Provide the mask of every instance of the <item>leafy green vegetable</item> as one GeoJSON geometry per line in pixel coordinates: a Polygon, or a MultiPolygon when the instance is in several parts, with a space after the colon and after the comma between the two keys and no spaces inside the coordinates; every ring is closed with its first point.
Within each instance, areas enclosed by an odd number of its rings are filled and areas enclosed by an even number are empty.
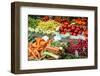
{"type": "Polygon", "coordinates": [[[62,57],[62,59],[78,59],[80,58],[75,56],[75,55],[67,53],[65,53],[62,57]]]}
{"type": "Polygon", "coordinates": [[[51,44],[51,46],[56,47],[54,46],[59,46],[60,45],[60,41],[53,41],[51,44]]]}
{"type": "Polygon", "coordinates": [[[38,24],[40,20],[41,19],[35,19],[31,17],[28,17],[28,26],[34,28],[35,29],[38,24]]]}

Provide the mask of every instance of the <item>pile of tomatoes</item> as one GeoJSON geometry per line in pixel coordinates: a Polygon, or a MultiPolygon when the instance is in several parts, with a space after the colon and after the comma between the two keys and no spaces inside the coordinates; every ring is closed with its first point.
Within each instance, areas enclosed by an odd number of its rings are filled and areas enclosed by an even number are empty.
{"type": "Polygon", "coordinates": [[[65,22],[60,26],[59,31],[62,35],[63,34],[70,33],[70,34],[75,36],[79,35],[83,35],[87,37],[88,36],[87,29],[88,29],[87,26],[83,26],[75,24],[72,24],[68,22],[65,22]]]}

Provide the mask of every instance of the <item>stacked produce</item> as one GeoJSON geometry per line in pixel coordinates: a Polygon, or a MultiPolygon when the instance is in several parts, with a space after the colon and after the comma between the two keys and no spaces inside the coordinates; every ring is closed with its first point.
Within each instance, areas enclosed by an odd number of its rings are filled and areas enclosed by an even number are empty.
{"type": "Polygon", "coordinates": [[[49,20],[45,22],[41,21],[39,22],[37,28],[35,29],[37,29],[41,32],[48,34],[51,34],[55,32],[57,26],[58,28],[59,24],[60,23],[53,21],[55,20],[49,20]]]}
{"type": "Polygon", "coordinates": [[[39,16],[29,15],[28,20],[28,59],[31,60],[44,60],[61,59],[70,59],[83,58],[87,58],[88,56],[88,27],[87,20],[89,20],[85,17],[73,17],[57,16],[39,16]]]}
{"type": "Polygon", "coordinates": [[[72,35],[76,36],[79,35],[83,34],[83,35],[87,36],[87,29],[86,31],[87,27],[86,26],[80,27],[82,26],[78,26],[75,24],[67,24],[67,22],[65,23],[64,24],[60,26],[59,30],[61,34],[66,34],[68,32],[72,35]]]}

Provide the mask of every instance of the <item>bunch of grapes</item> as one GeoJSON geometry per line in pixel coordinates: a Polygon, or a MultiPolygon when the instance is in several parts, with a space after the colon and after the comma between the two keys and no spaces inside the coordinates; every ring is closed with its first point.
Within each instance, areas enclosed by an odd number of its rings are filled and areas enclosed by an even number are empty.
{"type": "Polygon", "coordinates": [[[79,55],[83,56],[81,55],[87,55],[88,45],[88,40],[86,39],[87,40],[75,39],[69,39],[69,47],[67,47],[67,52],[73,54],[75,54],[76,49],[77,50],[79,54],[79,55]]]}

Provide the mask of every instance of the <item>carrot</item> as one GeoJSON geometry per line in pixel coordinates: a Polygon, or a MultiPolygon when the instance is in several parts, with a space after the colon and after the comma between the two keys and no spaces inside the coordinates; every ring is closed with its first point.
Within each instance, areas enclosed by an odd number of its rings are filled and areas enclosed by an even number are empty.
{"type": "Polygon", "coordinates": [[[48,42],[42,41],[41,40],[40,45],[42,48],[46,47],[47,43],[48,42]]]}
{"type": "Polygon", "coordinates": [[[38,46],[40,45],[41,38],[36,38],[37,47],[38,46]]]}
{"type": "Polygon", "coordinates": [[[36,50],[38,49],[34,49],[34,53],[36,54],[39,59],[40,57],[40,55],[38,51],[36,50]]]}
{"type": "Polygon", "coordinates": [[[58,54],[59,50],[59,48],[57,47],[53,47],[47,46],[46,49],[47,50],[56,54],[58,54]]]}
{"type": "Polygon", "coordinates": [[[36,42],[32,44],[31,44],[34,48],[37,47],[36,42]]]}
{"type": "Polygon", "coordinates": [[[29,48],[28,47],[29,53],[31,53],[34,58],[37,58],[33,51],[29,48]]]}
{"type": "Polygon", "coordinates": [[[53,47],[47,46],[46,49],[53,50],[54,51],[58,51],[60,49],[57,47],[53,47]]]}
{"type": "Polygon", "coordinates": [[[47,45],[51,45],[50,44],[52,41],[53,40],[48,40],[47,43],[47,45]]]}
{"type": "Polygon", "coordinates": [[[39,47],[38,50],[39,52],[43,50],[44,48],[43,47],[39,47]]]}
{"type": "Polygon", "coordinates": [[[29,43],[28,49],[30,54],[31,54],[30,57],[33,56],[31,57],[38,59],[36,58],[40,59],[42,57],[41,53],[45,50],[47,49],[55,51],[55,52],[59,50],[59,49],[55,47],[56,48],[50,47],[46,47],[50,45],[48,44],[50,44],[52,40],[45,41],[44,39],[40,38],[36,38],[36,42],[32,43],[29,43]]]}

